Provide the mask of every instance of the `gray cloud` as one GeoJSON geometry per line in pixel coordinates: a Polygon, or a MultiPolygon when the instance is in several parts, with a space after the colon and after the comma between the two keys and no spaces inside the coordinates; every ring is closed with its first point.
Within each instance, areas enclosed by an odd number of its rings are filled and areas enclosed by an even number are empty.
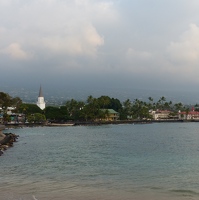
{"type": "Polygon", "coordinates": [[[18,0],[14,1],[8,0],[0,0],[0,56],[1,62],[0,69],[3,76],[0,81],[2,85],[7,78],[16,79],[15,84],[23,84],[28,81],[30,85],[36,82],[45,82],[46,85],[74,85],[83,87],[88,85],[105,87],[110,86],[117,87],[124,86],[163,88],[169,87],[174,84],[176,88],[181,88],[183,84],[191,87],[199,83],[196,78],[198,73],[199,59],[199,15],[196,8],[199,4],[197,0],[193,0],[191,4],[185,0],[177,0],[173,1],[169,0],[152,1],[144,0],[135,1],[127,0],[77,0],[73,1],[53,0],[18,0]],[[186,77],[186,84],[183,78],[186,77]]]}

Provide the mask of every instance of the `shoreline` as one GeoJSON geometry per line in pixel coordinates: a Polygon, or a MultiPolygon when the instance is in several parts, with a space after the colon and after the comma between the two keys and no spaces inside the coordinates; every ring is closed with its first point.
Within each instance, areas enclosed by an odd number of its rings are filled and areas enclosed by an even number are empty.
{"type": "MultiPolygon", "coordinates": [[[[162,123],[184,123],[199,122],[199,120],[122,120],[120,121],[82,121],[78,121],[62,123],[59,122],[55,123],[34,123],[28,124],[30,123],[25,123],[7,124],[9,123],[2,125],[6,128],[3,129],[11,129],[27,127],[39,127],[37,126],[46,127],[56,127],[60,126],[64,127],[69,126],[94,126],[107,125],[111,125],[130,124],[143,124],[162,123]]],[[[1,124],[0,127],[2,126],[1,124]]],[[[0,131],[1,133],[1,129],[0,131]]]]}
{"type": "Polygon", "coordinates": [[[15,134],[11,133],[4,133],[1,131],[5,130],[5,126],[0,125],[0,156],[3,155],[4,151],[8,149],[9,147],[13,147],[13,143],[16,142],[19,136],[15,134]]]}

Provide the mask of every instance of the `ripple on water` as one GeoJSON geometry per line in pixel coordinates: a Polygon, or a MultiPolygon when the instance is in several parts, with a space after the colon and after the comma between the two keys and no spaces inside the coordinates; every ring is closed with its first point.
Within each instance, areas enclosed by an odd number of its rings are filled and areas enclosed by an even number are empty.
{"type": "Polygon", "coordinates": [[[198,152],[199,142],[199,135],[198,133],[199,123],[192,123],[182,124],[186,128],[181,128],[178,123],[166,124],[134,125],[126,125],[91,127],[55,127],[57,128],[41,127],[15,130],[15,133],[20,135],[18,142],[1,157],[0,166],[3,170],[0,179],[0,194],[3,195],[5,200],[34,200],[33,198],[40,200],[67,200],[75,200],[106,199],[113,200],[121,199],[125,200],[129,199],[144,200],[155,199],[162,200],[169,196],[167,199],[199,199],[199,182],[199,156],[198,152]]]}

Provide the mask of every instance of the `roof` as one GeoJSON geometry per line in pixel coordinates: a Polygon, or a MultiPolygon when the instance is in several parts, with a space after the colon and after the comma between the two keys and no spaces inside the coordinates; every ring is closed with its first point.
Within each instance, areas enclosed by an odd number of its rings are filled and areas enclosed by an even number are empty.
{"type": "Polygon", "coordinates": [[[171,113],[171,111],[167,110],[158,110],[157,109],[156,114],[161,113],[166,113],[164,114],[168,113],[171,113]]]}
{"type": "Polygon", "coordinates": [[[186,112],[181,112],[178,114],[182,114],[195,115],[199,115],[199,112],[197,111],[189,111],[188,113],[186,112]]]}
{"type": "Polygon", "coordinates": [[[111,114],[117,114],[119,113],[112,109],[100,109],[103,111],[109,110],[107,111],[111,114]]]}
{"type": "Polygon", "coordinates": [[[39,97],[43,97],[42,88],[40,85],[39,97]]]}

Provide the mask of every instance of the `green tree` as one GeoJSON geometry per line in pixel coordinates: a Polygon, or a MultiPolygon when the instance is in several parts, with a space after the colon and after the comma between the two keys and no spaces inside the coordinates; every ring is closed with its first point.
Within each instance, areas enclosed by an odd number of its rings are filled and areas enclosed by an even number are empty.
{"type": "Polygon", "coordinates": [[[19,108],[18,110],[20,110],[18,111],[27,115],[28,115],[36,113],[41,113],[42,115],[43,112],[38,106],[34,104],[30,104],[22,103],[19,108]]]}
{"type": "Polygon", "coordinates": [[[111,101],[110,97],[106,96],[102,96],[97,99],[98,101],[98,103],[100,107],[100,108],[105,109],[106,108],[110,108],[110,105],[111,101]]]}
{"type": "Polygon", "coordinates": [[[185,109],[185,108],[181,102],[174,104],[174,109],[177,113],[179,110],[184,111],[185,109]]]}
{"type": "Polygon", "coordinates": [[[120,111],[120,119],[122,120],[126,120],[128,117],[129,116],[133,115],[132,114],[131,110],[132,112],[132,104],[130,100],[131,99],[127,99],[127,100],[123,102],[123,106],[121,110],[120,111]]]}
{"type": "Polygon", "coordinates": [[[48,120],[63,121],[68,121],[66,120],[70,119],[68,111],[66,106],[57,107],[53,106],[47,106],[44,111],[45,113],[45,115],[48,120]]]}
{"type": "Polygon", "coordinates": [[[12,121],[11,120],[10,116],[6,113],[3,114],[3,119],[4,123],[8,122],[12,121]]]}
{"type": "Polygon", "coordinates": [[[7,109],[7,107],[11,106],[11,98],[12,100],[11,96],[3,92],[0,92],[0,106],[5,112],[7,109]]]}
{"type": "Polygon", "coordinates": [[[22,106],[22,101],[19,97],[15,97],[11,99],[11,104],[13,108],[14,106],[15,110],[14,110],[16,113],[19,112],[21,104],[22,106]]]}
{"type": "Polygon", "coordinates": [[[65,110],[65,114],[61,108],[52,106],[47,106],[49,107],[46,107],[44,111],[45,113],[46,119],[50,120],[61,121],[65,121],[67,118],[67,110],[65,110]]]}
{"type": "Polygon", "coordinates": [[[6,122],[10,121],[10,117],[7,113],[7,111],[8,107],[12,107],[16,109],[13,111],[18,112],[18,110],[22,102],[22,100],[18,97],[14,97],[14,98],[9,95],[9,94],[2,92],[0,92],[0,106],[2,109],[3,118],[4,122],[6,122]]]}
{"type": "Polygon", "coordinates": [[[68,115],[71,120],[78,120],[82,118],[83,118],[82,113],[82,111],[85,105],[85,103],[81,101],[77,101],[73,99],[70,99],[72,100],[66,102],[65,105],[67,112],[68,115]]]}
{"type": "Polygon", "coordinates": [[[164,104],[166,101],[166,99],[163,95],[158,101],[156,104],[156,109],[159,109],[163,110],[164,108],[164,104]]]}
{"type": "Polygon", "coordinates": [[[153,98],[152,97],[148,97],[149,102],[148,105],[149,109],[154,109],[154,105],[153,98]]]}
{"type": "Polygon", "coordinates": [[[91,96],[90,95],[87,99],[87,103],[84,107],[82,111],[83,111],[84,118],[86,121],[89,120],[95,120],[99,118],[101,114],[99,100],[95,98],[94,98],[91,96]]]}
{"type": "Polygon", "coordinates": [[[45,115],[44,115],[40,113],[36,113],[29,115],[27,118],[29,123],[43,123],[47,120],[46,119],[45,115]]]}
{"type": "Polygon", "coordinates": [[[117,99],[113,98],[111,98],[110,107],[108,108],[115,110],[116,112],[120,112],[122,110],[122,106],[121,102],[117,99]]]}
{"type": "Polygon", "coordinates": [[[65,121],[69,120],[69,114],[67,110],[67,107],[65,106],[60,106],[60,113],[62,114],[63,118],[64,122],[65,121]]]}

